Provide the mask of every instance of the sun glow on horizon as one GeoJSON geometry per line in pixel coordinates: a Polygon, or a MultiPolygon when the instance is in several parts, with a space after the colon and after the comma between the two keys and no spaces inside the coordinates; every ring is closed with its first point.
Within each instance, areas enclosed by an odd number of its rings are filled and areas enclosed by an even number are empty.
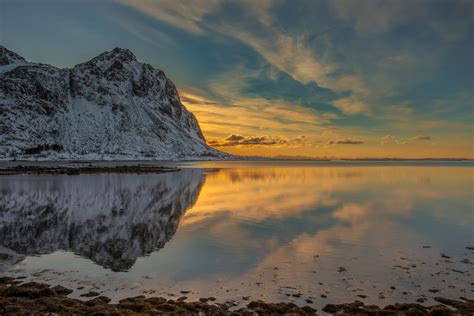
{"type": "MultiPolygon", "coordinates": [[[[378,135],[369,129],[331,125],[331,121],[337,119],[338,115],[330,115],[279,100],[271,101],[263,99],[242,99],[231,101],[233,105],[224,105],[194,93],[181,92],[182,101],[186,108],[195,114],[209,145],[224,152],[238,155],[271,157],[284,156],[323,158],[333,157],[338,158],[462,158],[474,159],[473,138],[459,138],[457,144],[453,144],[449,135],[441,135],[437,137],[416,134],[417,129],[412,126],[399,125],[392,128],[402,131],[408,136],[378,135]]],[[[450,128],[453,135],[473,129],[469,126],[439,121],[423,122],[429,129],[450,128]]]]}

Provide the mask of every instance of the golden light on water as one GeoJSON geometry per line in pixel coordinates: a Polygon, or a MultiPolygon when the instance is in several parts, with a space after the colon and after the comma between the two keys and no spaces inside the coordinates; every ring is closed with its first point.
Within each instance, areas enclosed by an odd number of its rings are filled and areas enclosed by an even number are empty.
{"type": "Polygon", "coordinates": [[[181,225],[189,225],[213,216],[215,212],[221,212],[257,221],[266,218],[286,218],[321,206],[338,207],[333,216],[338,219],[351,219],[368,215],[372,212],[394,213],[400,215],[410,213],[413,203],[425,200],[434,201],[438,199],[450,197],[462,197],[468,195],[472,182],[469,168],[409,167],[308,167],[304,168],[280,167],[247,168],[238,166],[234,168],[225,168],[208,172],[197,202],[182,219],[181,225]],[[365,199],[356,196],[366,190],[365,199]],[[455,186],[460,181],[464,184],[455,186]]]}

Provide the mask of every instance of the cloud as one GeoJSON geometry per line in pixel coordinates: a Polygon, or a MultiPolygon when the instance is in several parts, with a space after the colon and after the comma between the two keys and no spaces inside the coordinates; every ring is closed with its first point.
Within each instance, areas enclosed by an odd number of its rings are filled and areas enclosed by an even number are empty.
{"type": "Polygon", "coordinates": [[[342,117],[335,110],[331,104],[333,100],[337,99],[338,95],[331,90],[319,87],[316,83],[312,82],[305,85],[295,80],[287,74],[276,69],[272,66],[260,63],[252,67],[243,63],[231,66],[215,75],[208,78],[208,89],[211,93],[213,98],[217,99],[222,103],[227,105],[243,99],[248,101],[261,102],[262,99],[272,103],[283,102],[289,105],[300,106],[306,108],[314,109],[321,118],[328,120],[334,120],[342,117]]]}
{"type": "Polygon", "coordinates": [[[423,1],[411,1],[408,3],[404,1],[368,0],[361,1],[339,0],[333,0],[328,2],[339,18],[351,24],[358,34],[362,35],[366,35],[389,32],[403,25],[408,25],[422,21],[433,31],[437,33],[442,39],[450,41],[457,40],[465,36],[472,24],[472,17],[469,12],[473,12],[474,7],[471,0],[460,0],[449,2],[441,2],[436,5],[431,5],[423,1]],[[449,9],[449,16],[444,12],[449,9]]]}
{"type": "Polygon", "coordinates": [[[196,34],[208,34],[215,32],[228,37],[232,37],[251,47],[269,63],[278,69],[288,74],[296,80],[304,84],[315,82],[321,87],[331,89],[337,92],[351,92],[351,99],[343,99],[332,104],[346,114],[369,114],[368,105],[364,100],[368,91],[362,78],[354,74],[340,74],[334,77],[334,73],[341,70],[339,65],[317,57],[315,51],[308,46],[304,35],[287,34],[274,24],[269,10],[275,2],[271,1],[244,1],[232,3],[241,7],[252,19],[251,24],[239,19],[214,18],[206,20],[205,17],[214,13],[218,13],[222,3],[216,0],[206,0],[196,2],[164,0],[151,1],[143,0],[116,0],[123,4],[130,6],[161,21],[196,34]]]}
{"type": "Polygon", "coordinates": [[[180,100],[184,103],[190,105],[214,105],[218,104],[216,102],[202,97],[198,95],[189,93],[187,92],[182,92],[180,96],[180,100]]]}
{"type": "Polygon", "coordinates": [[[134,8],[159,20],[172,25],[178,28],[197,34],[204,34],[204,30],[202,24],[203,17],[208,13],[214,11],[221,3],[217,0],[207,0],[197,1],[175,0],[115,0],[117,2],[134,8]]]}
{"type": "Polygon", "coordinates": [[[238,142],[245,139],[246,138],[240,135],[237,135],[233,134],[229,136],[224,140],[231,142],[238,142]]]}
{"type": "Polygon", "coordinates": [[[346,98],[342,98],[337,100],[333,102],[334,106],[341,110],[343,113],[348,114],[353,114],[368,113],[370,112],[369,107],[367,104],[360,101],[353,97],[348,97],[346,98]]]}
{"type": "MultiPolygon", "coordinates": [[[[209,145],[230,151],[234,153],[240,153],[251,148],[253,154],[258,147],[258,152],[281,149],[288,153],[290,149],[302,153],[306,150],[317,150],[320,154],[333,145],[356,145],[366,143],[361,137],[355,136],[361,133],[356,129],[330,125],[334,117],[331,113],[320,113],[316,110],[279,100],[270,100],[258,98],[244,98],[233,94],[234,89],[227,89],[224,78],[222,79],[220,92],[225,94],[225,99],[229,102],[226,106],[209,97],[203,97],[198,90],[182,92],[182,101],[186,108],[195,114],[205,135],[209,145]],[[353,138],[346,136],[351,134],[353,138]]],[[[246,151],[245,154],[252,154],[246,151]]]]}
{"type": "Polygon", "coordinates": [[[228,31],[235,37],[254,49],[270,63],[279,69],[291,75],[294,79],[306,84],[311,81],[316,81],[320,86],[325,86],[327,82],[326,76],[335,70],[335,66],[331,64],[323,62],[314,57],[314,53],[306,46],[303,41],[291,36],[277,32],[271,29],[263,36],[259,36],[251,32],[229,26],[228,31]]]}
{"type": "Polygon", "coordinates": [[[396,121],[408,121],[413,118],[414,111],[409,102],[405,101],[396,103],[392,104],[388,104],[383,107],[384,116],[386,119],[390,119],[396,121]]]}
{"type": "MultiPolygon", "coordinates": [[[[250,66],[242,67],[242,75],[239,76],[246,82],[241,87],[240,93],[243,95],[262,97],[268,99],[284,99],[291,102],[292,101],[310,107],[327,110],[335,113],[334,109],[330,102],[340,98],[339,94],[330,89],[320,87],[313,81],[307,84],[302,83],[293,79],[290,75],[277,69],[273,66],[268,64],[260,65],[261,63],[256,67],[250,66]]],[[[232,76],[235,76],[235,71],[232,71],[232,76]]]]}
{"type": "Polygon", "coordinates": [[[312,135],[319,135],[325,130],[327,125],[333,117],[319,113],[318,111],[281,100],[270,100],[259,98],[248,98],[240,97],[231,93],[225,95],[226,104],[221,103],[208,97],[204,97],[195,92],[181,92],[181,99],[186,108],[195,114],[199,121],[202,129],[207,138],[223,138],[228,137],[229,133],[237,135],[257,135],[264,134],[270,136],[275,136],[284,135],[289,138],[295,138],[301,135],[307,134],[312,135]]]}
{"type": "Polygon", "coordinates": [[[360,34],[380,33],[389,31],[396,25],[404,23],[408,19],[414,18],[422,13],[420,9],[424,6],[422,2],[413,2],[409,7],[402,1],[393,1],[367,0],[358,2],[347,0],[328,1],[340,18],[351,23],[356,31],[360,34]]]}
{"type": "Polygon", "coordinates": [[[394,144],[401,145],[405,145],[408,143],[406,139],[399,137],[398,137],[391,135],[384,135],[386,136],[381,137],[379,141],[379,142],[381,145],[394,144]]]}
{"type": "Polygon", "coordinates": [[[302,38],[281,33],[272,28],[268,28],[263,36],[250,31],[233,26],[224,25],[219,27],[225,29],[227,34],[231,35],[251,47],[256,51],[268,62],[280,70],[288,74],[294,79],[304,84],[315,82],[321,87],[333,90],[338,93],[349,92],[351,96],[350,98],[342,98],[331,103],[345,114],[370,114],[369,106],[365,101],[369,95],[368,90],[362,78],[354,74],[346,74],[335,76],[333,74],[341,70],[340,65],[320,59],[315,56],[315,52],[306,45],[302,38]]]}
{"type": "Polygon", "coordinates": [[[284,145],[288,144],[288,140],[280,137],[268,136],[248,136],[246,137],[239,135],[232,134],[222,140],[216,140],[214,139],[209,141],[209,145],[216,147],[237,146],[259,146],[280,145],[284,145]]]}
{"type": "Polygon", "coordinates": [[[140,23],[136,20],[131,20],[128,16],[112,12],[104,18],[108,19],[115,23],[120,27],[127,31],[131,34],[144,41],[148,43],[161,48],[166,47],[175,46],[176,44],[175,39],[168,35],[162,32],[156,28],[140,23]]]}
{"type": "Polygon", "coordinates": [[[328,144],[334,144],[351,145],[356,145],[363,144],[366,142],[362,140],[354,140],[350,138],[348,138],[346,139],[337,140],[333,141],[329,141],[328,144]]]}
{"type": "Polygon", "coordinates": [[[414,138],[414,139],[419,140],[431,140],[431,137],[429,136],[425,136],[419,135],[415,137],[414,138]]]}
{"type": "Polygon", "coordinates": [[[455,122],[447,120],[418,120],[416,121],[398,122],[393,124],[389,126],[390,128],[403,131],[414,132],[424,132],[444,130],[459,133],[467,133],[472,131],[472,124],[468,124],[461,122],[455,122]]]}
{"type": "Polygon", "coordinates": [[[379,141],[380,144],[383,145],[393,144],[400,145],[406,145],[410,143],[412,143],[416,141],[427,141],[432,139],[432,136],[420,135],[412,137],[399,137],[391,135],[386,135],[382,137],[381,137],[379,141]]]}
{"type": "Polygon", "coordinates": [[[267,146],[271,145],[280,146],[289,146],[302,145],[308,143],[308,138],[305,136],[300,136],[292,138],[288,138],[280,136],[245,136],[233,134],[223,139],[212,139],[208,141],[209,145],[216,147],[241,146],[267,146]]]}

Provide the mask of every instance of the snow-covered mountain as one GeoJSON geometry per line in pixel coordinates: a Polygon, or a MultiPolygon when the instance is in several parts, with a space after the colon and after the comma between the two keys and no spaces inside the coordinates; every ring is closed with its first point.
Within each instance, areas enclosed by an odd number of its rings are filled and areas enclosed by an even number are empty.
{"type": "Polygon", "coordinates": [[[90,259],[101,266],[117,271],[124,271],[132,267],[138,257],[144,256],[163,247],[175,233],[180,219],[184,212],[195,203],[204,182],[204,171],[199,169],[184,169],[178,172],[165,173],[146,176],[134,174],[99,174],[71,176],[59,175],[48,177],[37,177],[34,182],[29,177],[0,178],[0,267],[6,267],[24,259],[25,255],[49,254],[58,250],[72,251],[76,254],[90,259]]]}
{"type": "Polygon", "coordinates": [[[195,116],[182,105],[176,87],[161,70],[155,69],[150,65],[139,62],[132,52],[126,49],[115,48],[71,69],[61,69],[48,65],[29,62],[17,54],[0,45],[0,158],[19,158],[23,159],[42,157],[46,159],[154,159],[158,160],[201,159],[210,159],[228,156],[207,145],[195,116]]]}

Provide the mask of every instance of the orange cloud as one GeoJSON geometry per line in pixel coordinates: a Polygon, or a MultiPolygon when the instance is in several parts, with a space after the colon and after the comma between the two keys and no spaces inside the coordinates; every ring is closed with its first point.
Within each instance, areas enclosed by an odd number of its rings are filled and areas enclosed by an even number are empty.
{"type": "Polygon", "coordinates": [[[363,144],[366,142],[362,140],[354,140],[349,138],[347,139],[343,139],[334,141],[330,141],[327,143],[331,144],[335,144],[350,145],[354,145],[363,144]]]}
{"type": "Polygon", "coordinates": [[[300,136],[292,138],[287,138],[279,136],[245,136],[233,134],[223,139],[212,139],[208,141],[209,145],[216,147],[239,146],[273,146],[277,145],[284,146],[290,146],[303,145],[308,143],[308,138],[305,136],[300,136]]]}

